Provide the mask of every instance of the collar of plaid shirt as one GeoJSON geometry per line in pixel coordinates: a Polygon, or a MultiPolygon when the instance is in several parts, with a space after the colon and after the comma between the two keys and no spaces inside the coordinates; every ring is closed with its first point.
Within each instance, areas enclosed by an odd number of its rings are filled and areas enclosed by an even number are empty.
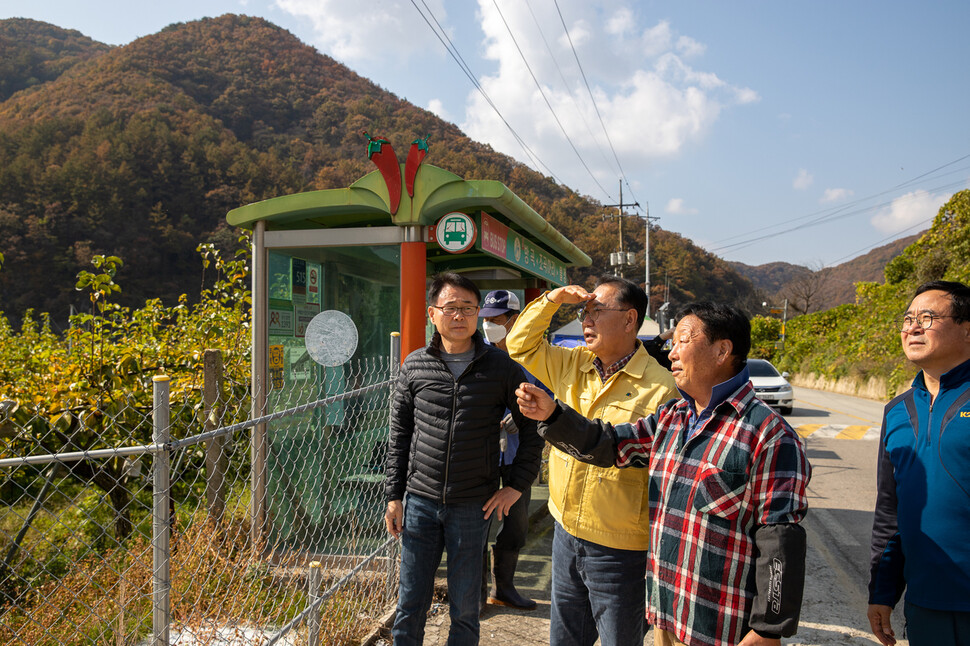
{"type": "Polygon", "coordinates": [[[626,366],[636,353],[642,343],[637,338],[633,351],[605,368],[603,367],[603,363],[599,357],[596,357],[593,362],[594,367],[604,383],[614,374],[620,371],[626,366]]]}

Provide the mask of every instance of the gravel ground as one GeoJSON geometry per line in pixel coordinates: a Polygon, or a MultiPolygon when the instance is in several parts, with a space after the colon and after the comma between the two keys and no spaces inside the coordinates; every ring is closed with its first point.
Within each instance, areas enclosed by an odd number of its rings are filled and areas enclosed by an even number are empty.
{"type": "MultiPolygon", "coordinates": [[[[810,537],[807,564],[808,577],[799,631],[794,637],[782,640],[783,644],[794,646],[829,646],[878,645],[878,641],[870,634],[865,614],[865,601],[859,592],[841,593],[845,589],[844,572],[832,566],[824,547],[820,549],[813,545],[810,537]]],[[[518,590],[538,602],[537,610],[528,612],[490,605],[481,620],[481,646],[537,646],[549,643],[550,563],[552,536],[552,522],[547,514],[535,514],[529,543],[521,556],[516,581],[518,590]]],[[[449,622],[447,602],[434,604],[429,615],[425,640],[425,646],[444,646],[447,641],[449,622]]],[[[373,644],[385,646],[391,644],[386,630],[373,644]]],[[[902,621],[893,622],[899,637],[902,633],[902,621]]],[[[652,634],[648,633],[645,644],[652,645],[652,634]]],[[[899,639],[898,646],[908,646],[908,641],[899,639]]]]}

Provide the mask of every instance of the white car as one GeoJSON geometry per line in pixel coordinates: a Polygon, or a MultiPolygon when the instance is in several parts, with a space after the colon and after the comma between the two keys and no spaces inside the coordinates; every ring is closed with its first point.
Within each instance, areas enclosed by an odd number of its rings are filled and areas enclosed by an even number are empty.
{"type": "Polygon", "coordinates": [[[768,361],[759,359],[748,359],[747,363],[750,380],[756,392],[756,396],[766,403],[777,408],[782,415],[788,415],[792,413],[793,401],[793,388],[787,380],[788,372],[779,374],[776,368],[768,361]]]}

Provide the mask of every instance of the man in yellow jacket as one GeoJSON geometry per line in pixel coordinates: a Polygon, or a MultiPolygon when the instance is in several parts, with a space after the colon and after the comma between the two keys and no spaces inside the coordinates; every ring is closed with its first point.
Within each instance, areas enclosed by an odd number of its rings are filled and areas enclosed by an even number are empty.
{"type": "MultiPolygon", "coordinates": [[[[602,646],[642,645],[645,634],[645,591],[646,553],[649,544],[647,470],[600,468],[580,462],[552,447],[549,466],[549,510],[556,522],[552,558],[553,569],[550,643],[554,646],[591,646],[599,636],[602,646]]],[[[654,412],[662,403],[678,395],[671,375],[650,356],[636,335],[644,319],[648,297],[634,282],[617,277],[602,277],[592,293],[574,284],[547,292],[525,307],[506,339],[509,355],[553,391],[555,397],[589,418],[599,418],[615,423],[633,422],[654,412]],[[562,304],[582,304],[580,316],[586,347],[564,348],[550,345],[544,337],[553,316],[562,304]]]]}

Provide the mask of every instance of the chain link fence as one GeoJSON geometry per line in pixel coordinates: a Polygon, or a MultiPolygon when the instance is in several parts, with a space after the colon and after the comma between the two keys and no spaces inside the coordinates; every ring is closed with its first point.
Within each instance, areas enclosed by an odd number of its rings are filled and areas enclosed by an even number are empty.
{"type": "Polygon", "coordinates": [[[249,386],[222,382],[219,354],[206,355],[206,374],[201,386],[171,398],[168,378],[156,377],[150,405],[144,393],[117,399],[94,413],[65,414],[53,421],[29,417],[15,402],[0,402],[0,437],[24,449],[0,455],[0,644],[355,644],[377,625],[397,595],[396,542],[387,538],[383,523],[383,468],[387,442],[389,392],[398,361],[393,349],[389,357],[353,361],[335,368],[307,367],[299,380],[265,394],[266,410],[254,416],[249,386]]]}

